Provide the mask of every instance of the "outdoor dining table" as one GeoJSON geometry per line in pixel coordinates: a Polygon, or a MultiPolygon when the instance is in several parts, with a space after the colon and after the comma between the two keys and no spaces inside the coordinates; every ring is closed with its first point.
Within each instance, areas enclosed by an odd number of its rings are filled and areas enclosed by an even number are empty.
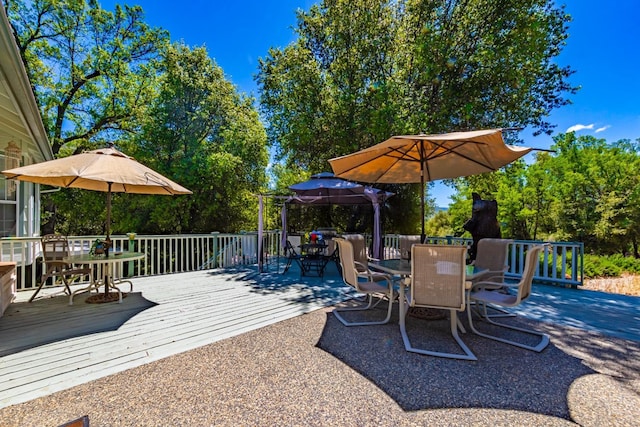
{"type": "Polygon", "coordinates": [[[324,269],[330,258],[324,255],[324,253],[328,245],[325,243],[317,242],[315,243],[308,243],[300,245],[301,253],[301,257],[302,275],[304,276],[312,272],[316,273],[320,277],[322,277],[324,273],[324,269]]]}
{"type": "MultiPolygon", "coordinates": [[[[407,259],[387,259],[385,260],[373,260],[369,261],[369,266],[374,269],[393,275],[401,276],[403,278],[411,276],[411,261],[407,259]]],[[[400,281],[399,292],[399,313],[400,319],[403,319],[405,308],[403,302],[405,298],[406,287],[404,279],[400,281]]],[[[466,280],[471,281],[487,270],[481,269],[477,269],[472,265],[468,265],[466,272],[466,280]]]]}
{"type": "Polygon", "coordinates": [[[133,252],[111,252],[108,257],[103,255],[81,254],[70,255],[62,259],[63,262],[71,264],[86,265],[94,266],[95,265],[102,265],[102,283],[98,280],[94,280],[92,273],[89,286],[75,291],[70,294],[69,305],[73,305],[73,297],[78,293],[89,292],[92,290],[100,290],[104,284],[106,294],[111,289],[115,289],[118,293],[119,297],[118,302],[122,304],[122,293],[114,282],[112,271],[115,264],[127,261],[132,261],[141,259],[145,257],[145,253],[133,252]]]}

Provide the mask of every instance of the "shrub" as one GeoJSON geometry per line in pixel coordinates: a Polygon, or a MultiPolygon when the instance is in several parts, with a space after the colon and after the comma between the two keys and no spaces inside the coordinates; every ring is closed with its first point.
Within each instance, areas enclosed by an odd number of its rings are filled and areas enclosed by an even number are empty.
{"type": "Polygon", "coordinates": [[[625,272],[629,273],[636,274],[640,273],[640,260],[633,257],[624,256],[620,254],[617,254],[608,256],[608,259],[613,263],[619,267],[625,272]]]}
{"type": "Polygon", "coordinates": [[[629,271],[621,260],[614,257],[591,255],[584,255],[584,277],[587,279],[592,279],[598,277],[618,277],[624,272],[629,271]]]}

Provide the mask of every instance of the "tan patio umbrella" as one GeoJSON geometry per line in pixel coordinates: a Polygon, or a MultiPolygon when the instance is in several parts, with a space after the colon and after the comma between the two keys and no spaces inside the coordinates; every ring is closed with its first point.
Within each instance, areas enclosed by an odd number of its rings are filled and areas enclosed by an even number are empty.
{"type": "MultiPolygon", "coordinates": [[[[502,135],[503,128],[486,130],[429,135],[410,135],[394,136],[383,142],[357,152],[328,160],[336,176],[354,181],[373,183],[421,183],[421,195],[424,194],[424,182],[467,176],[496,170],[529,153],[533,148],[513,146],[505,144],[502,135]]],[[[425,238],[424,227],[424,197],[422,196],[422,242],[425,238]]]]}
{"type": "Polygon", "coordinates": [[[109,147],[40,163],[2,171],[7,178],[59,187],[74,188],[107,192],[107,213],[106,236],[108,240],[110,233],[111,207],[111,192],[166,195],[192,194],[192,192],[140,163],[112,147],[109,147]]]}

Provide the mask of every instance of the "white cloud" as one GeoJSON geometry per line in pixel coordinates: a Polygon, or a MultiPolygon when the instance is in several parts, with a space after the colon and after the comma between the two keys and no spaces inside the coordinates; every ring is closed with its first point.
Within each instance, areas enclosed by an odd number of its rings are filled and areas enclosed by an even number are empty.
{"type": "Polygon", "coordinates": [[[602,132],[610,128],[611,127],[610,125],[606,125],[606,126],[601,127],[595,130],[595,134],[596,133],[602,132]]]}
{"type": "Polygon", "coordinates": [[[570,127],[566,130],[566,133],[578,131],[586,129],[592,129],[594,128],[594,124],[585,125],[581,124],[577,124],[570,127]]]}

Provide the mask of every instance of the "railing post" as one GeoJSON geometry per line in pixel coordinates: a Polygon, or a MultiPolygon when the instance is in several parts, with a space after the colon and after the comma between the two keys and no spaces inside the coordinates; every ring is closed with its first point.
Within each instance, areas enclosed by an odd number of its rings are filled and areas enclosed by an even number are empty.
{"type": "MultiPolygon", "coordinates": [[[[136,236],[136,233],[130,232],[132,233],[127,233],[128,239],[128,244],[127,248],[128,252],[135,252],[135,244],[134,240],[136,236]]],[[[133,261],[129,261],[128,263],[127,270],[127,277],[129,277],[133,275],[134,265],[133,261]]]]}
{"type": "Polygon", "coordinates": [[[220,233],[216,232],[211,233],[213,236],[213,253],[212,257],[214,261],[213,269],[218,267],[218,236],[216,236],[220,233]]]}

